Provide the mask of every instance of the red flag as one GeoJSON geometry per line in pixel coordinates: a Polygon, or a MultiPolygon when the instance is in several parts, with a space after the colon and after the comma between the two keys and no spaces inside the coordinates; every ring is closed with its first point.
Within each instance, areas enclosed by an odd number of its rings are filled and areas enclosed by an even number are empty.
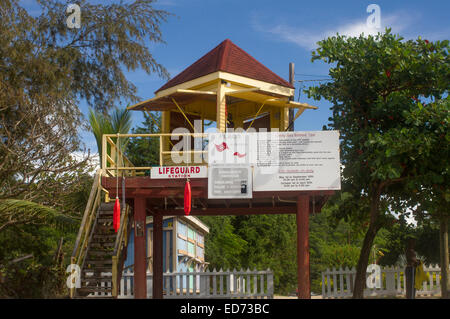
{"type": "Polygon", "coordinates": [[[116,198],[113,213],[113,226],[116,234],[120,226],[120,204],[119,199],[117,196],[116,198]]]}
{"type": "Polygon", "coordinates": [[[191,186],[189,181],[187,181],[185,186],[184,199],[184,211],[186,216],[188,216],[191,210],[191,186]]]}
{"type": "Polygon", "coordinates": [[[224,142],[218,145],[216,143],[215,146],[217,150],[217,151],[221,152],[228,148],[227,144],[224,142]]]}

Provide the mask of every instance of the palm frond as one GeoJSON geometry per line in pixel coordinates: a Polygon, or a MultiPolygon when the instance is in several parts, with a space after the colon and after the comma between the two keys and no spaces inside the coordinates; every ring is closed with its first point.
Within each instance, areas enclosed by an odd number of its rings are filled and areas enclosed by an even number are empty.
{"type": "Polygon", "coordinates": [[[77,220],[69,216],[65,215],[50,207],[26,200],[14,199],[4,199],[0,201],[0,231],[8,226],[24,224],[46,225],[59,227],[65,229],[73,229],[78,227],[79,223],[77,220]]]}
{"type": "MultiPolygon", "coordinates": [[[[101,113],[90,108],[89,111],[89,121],[96,140],[99,154],[100,158],[100,163],[102,163],[102,138],[104,134],[114,134],[118,133],[125,134],[129,132],[131,128],[132,124],[132,116],[129,110],[125,109],[121,110],[116,107],[113,112],[111,116],[101,113]]],[[[118,139],[116,138],[112,138],[118,148],[123,151],[124,150],[129,139],[123,137],[118,139]]],[[[122,159],[118,158],[119,163],[122,159]]]]}
{"type": "Polygon", "coordinates": [[[100,164],[102,159],[102,138],[103,134],[110,134],[115,133],[113,129],[111,124],[111,120],[108,116],[104,114],[89,108],[89,114],[88,116],[91,127],[96,140],[98,151],[100,158],[100,164]]]}
{"type": "MultiPolygon", "coordinates": [[[[132,117],[131,112],[127,109],[121,110],[116,107],[111,117],[111,126],[114,133],[126,134],[130,131],[132,124],[132,117]]],[[[124,150],[129,139],[127,138],[120,138],[117,142],[118,147],[122,150],[124,150]]]]}

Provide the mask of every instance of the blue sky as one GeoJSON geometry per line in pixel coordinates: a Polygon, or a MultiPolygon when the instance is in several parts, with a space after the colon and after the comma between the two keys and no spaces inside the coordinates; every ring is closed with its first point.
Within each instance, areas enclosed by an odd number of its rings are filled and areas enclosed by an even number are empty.
{"type": "MultiPolygon", "coordinates": [[[[421,37],[431,40],[449,39],[450,31],[450,1],[435,0],[383,1],[377,0],[365,1],[357,0],[335,1],[246,1],[230,0],[226,1],[206,0],[161,0],[156,2],[155,7],[169,11],[173,14],[162,27],[163,37],[167,44],[151,44],[150,49],[157,61],[166,67],[173,77],[222,41],[228,38],[270,69],[282,77],[288,79],[288,62],[295,62],[296,80],[319,79],[328,74],[328,66],[320,62],[311,63],[311,53],[317,41],[337,32],[349,35],[358,35],[362,32],[371,33],[384,30],[385,27],[391,27],[394,33],[398,33],[407,39],[421,37]],[[366,21],[370,13],[366,12],[367,6],[373,3],[381,7],[381,26],[379,30],[367,27],[366,21]]],[[[321,130],[331,115],[329,102],[308,100],[302,93],[299,100],[320,107],[317,111],[307,110],[295,123],[295,130],[321,130]]],[[[138,69],[134,72],[127,72],[128,78],[138,87],[138,95],[143,99],[152,98],[156,90],[164,84],[164,80],[155,75],[148,75],[138,69]]],[[[97,151],[95,141],[90,132],[82,132],[83,139],[93,154],[97,151]]],[[[24,0],[20,2],[30,10],[37,10],[33,0],[24,0]]],[[[140,124],[143,116],[138,112],[133,112],[134,125],[140,124]]],[[[87,104],[81,100],[80,106],[83,112],[87,111],[87,104]]],[[[297,82],[295,100],[298,99],[299,84],[297,82]]],[[[101,1],[106,4],[113,1],[101,1]]]]}

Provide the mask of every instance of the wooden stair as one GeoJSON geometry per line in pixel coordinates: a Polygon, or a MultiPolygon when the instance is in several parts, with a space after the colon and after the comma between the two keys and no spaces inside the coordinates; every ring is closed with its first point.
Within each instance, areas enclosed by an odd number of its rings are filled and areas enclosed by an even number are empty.
{"type": "MultiPolygon", "coordinates": [[[[81,268],[81,287],[76,290],[76,298],[90,298],[94,297],[101,298],[112,298],[112,261],[113,251],[117,235],[113,228],[113,214],[114,202],[108,203],[101,203],[98,209],[97,215],[87,248],[86,256],[83,264],[81,268]]],[[[122,252],[126,255],[126,249],[122,252]]]]}

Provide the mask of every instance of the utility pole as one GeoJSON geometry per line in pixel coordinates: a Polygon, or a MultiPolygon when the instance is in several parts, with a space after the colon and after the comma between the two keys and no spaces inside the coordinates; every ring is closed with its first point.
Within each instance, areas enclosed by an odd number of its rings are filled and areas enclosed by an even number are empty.
{"type": "MultiPolygon", "coordinates": [[[[295,64],[292,62],[290,62],[289,65],[289,81],[292,86],[294,86],[295,82],[295,73],[294,75],[295,64]]],[[[294,118],[294,109],[290,108],[289,111],[289,126],[288,130],[293,131],[294,131],[294,122],[293,124],[294,118]]],[[[294,95],[289,98],[290,101],[293,101],[295,96],[295,92],[294,90],[294,95]]]]}

